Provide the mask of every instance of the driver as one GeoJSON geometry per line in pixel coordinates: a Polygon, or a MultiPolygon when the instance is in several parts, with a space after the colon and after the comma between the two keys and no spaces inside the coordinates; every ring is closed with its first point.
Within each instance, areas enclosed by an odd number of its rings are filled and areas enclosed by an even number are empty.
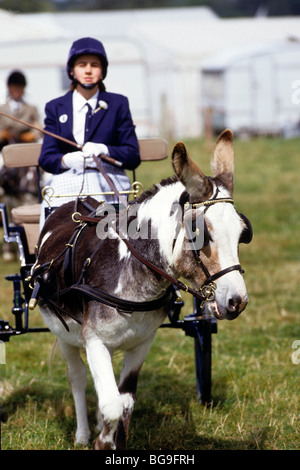
{"type": "MultiPolygon", "coordinates": [[[[98,172],[92,156],[107,155],[120,162],[121,168],[102,160],[101,164],[119,191],[130,189],[130,181],[125,172],[126,169],[134,170],[140,163],[139,147],[127,97],[106,91],[103,81],[107,75],[108,61],[103,44],[95,38],[86,37],[76,40],[71,47],[67,63],[67,73],[71,81],[71,90],[64,95],[47,103],[45,109],[45,130],[72,141],[82,147],[83,150],[45,134],[39,159],[39,164],[46,172],[50,173],[50,180],[46,183],[53,188],[54,195],[65,195],[51,199],[51,204],[55,207],[76,198],[81,193],[91,194],[111,190],[103,175],[98,172]]],[[[111,203],[118,202],[114,196],[102,196],[92,196],[99,200],[104,200],[111,203]]],[[[43,205],[48,206],[44,200],[43,205]]]]}

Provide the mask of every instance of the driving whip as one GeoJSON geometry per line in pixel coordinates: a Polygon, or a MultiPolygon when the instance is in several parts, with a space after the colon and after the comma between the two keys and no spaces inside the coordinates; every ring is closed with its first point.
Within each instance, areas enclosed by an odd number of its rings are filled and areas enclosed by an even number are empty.
{"type": "MultiPolygon", "coordinates": [[[[49,135],[58,140],[60,140],[70,145],[75,147],[80,150],[82,150],[82,146],[73,141],[70,140],[65,138],[46,130],[32,124],[30,124],[17,118],[2,112],[0,112],[0,115],[13,120],[31,128],[32,128],[42,133],[49,135]]],[[[104,155],[101,154],[100,156],[102,160],[107,161],[107,162],[119,167],[122,167],[122,163],[119,161],[111,157],[104,155]]]]}

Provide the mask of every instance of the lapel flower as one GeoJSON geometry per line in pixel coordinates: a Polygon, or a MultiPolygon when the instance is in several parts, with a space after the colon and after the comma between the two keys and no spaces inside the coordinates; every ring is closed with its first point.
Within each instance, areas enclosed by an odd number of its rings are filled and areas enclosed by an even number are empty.
{"type": "Polygon", "coordinates": [[[102,100],[101,101],[100,99],[99,104],[100,109],[107,109],[108,107],[108,106],[107,102],[106,102],[102,100]]]}
{"type": "Polygon", "coordinates": [[[99,100],[99,106],[96,110],[95,108],[94,114],[100,110],[103,109],[105,110],[108,109],[108,105],[107,102],[103,101],[104,100],[99,100]]]}

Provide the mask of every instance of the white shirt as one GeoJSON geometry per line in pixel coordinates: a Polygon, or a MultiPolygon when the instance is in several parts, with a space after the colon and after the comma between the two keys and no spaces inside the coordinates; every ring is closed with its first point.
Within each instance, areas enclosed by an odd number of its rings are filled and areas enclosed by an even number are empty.
{"type": "Polygon", "coordinates": [[[86,114],[88,110],[87,103],[89,103],[92,109],[92,110],[96,110],[97,102],[98,90],[88,101],[75,89],[73,93],[72,99],[73,109],[73,134],[76,142],[80,145],[84,144],[84,137],[85,122],[86,114]]]}
{"type": "Polygon", "coordinates": [[[10,109],[12,113],[16,113],[22,106],[23,105],[23,101],[21,100],[17,101],[11,98],[10,97],[8,101],[10,109]]]}

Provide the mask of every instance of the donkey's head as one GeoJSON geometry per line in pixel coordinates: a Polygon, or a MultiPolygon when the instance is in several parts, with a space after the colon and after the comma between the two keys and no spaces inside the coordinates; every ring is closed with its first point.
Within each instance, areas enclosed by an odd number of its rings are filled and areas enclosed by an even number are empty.
{"type": "Polygon", "coordinates": [[[176,260],[176,268],[179,274],[192,282],[194,288],[205,285],[212,285],[215,290],[215,298],[206,302],[205,307],[205,313],[212,314],[219,319],[234,319],[244,310],[248,302],[248,295],[242,275],[243,271],[239,263],[238,250],[239,242],[250,243],[252,236],[251,225],[247,218],[236,211],[232,201],[233,190],[234,154],[232,142],[233,136],[232,132],[227,129],[219,136],[214,150],[211,164],[214,177],[206,177],[201,170],[190,158],[183,143],[178,143],[173,150],[172,159],[174,169],[178,178],[187,190],[182,193],[182,205],[185,209],[181,233],[181,243],[176,243],[177,247],[176,260]],[[187,247],[182,250],[182,246],[187,247]]]}

